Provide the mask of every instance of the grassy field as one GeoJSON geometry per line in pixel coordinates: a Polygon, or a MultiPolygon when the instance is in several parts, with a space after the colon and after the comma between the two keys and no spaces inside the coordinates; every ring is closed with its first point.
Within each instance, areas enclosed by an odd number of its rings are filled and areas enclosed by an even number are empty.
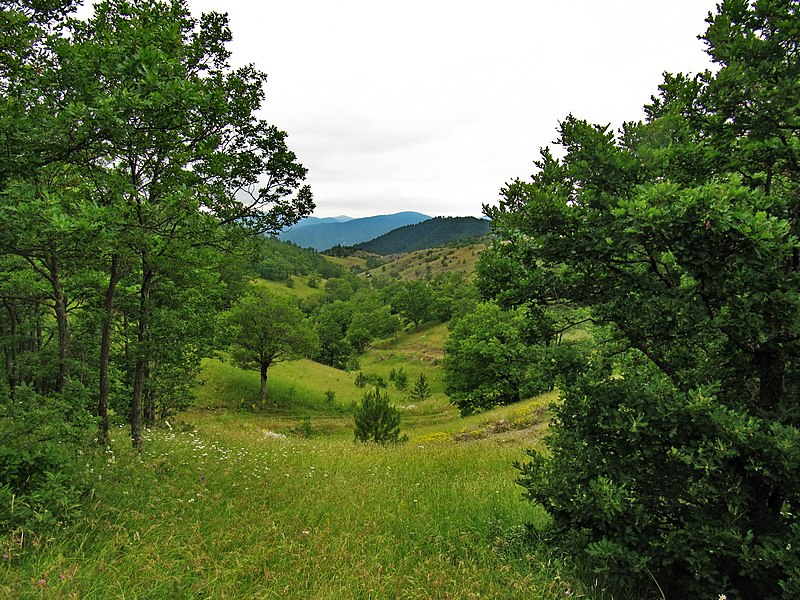
{"type": "Polygon", "coordinates": [[[77,521],[44,538],[32,532],[5,542],[0,570],[0,598],[333,598],[542,598],[591,597],[544,546],[522,544],[526,522],[544,528],[548,517],[538,508],[522,501],[512,462],[524,458],[524,449],[537,443],[546,422],[547,396],[462,420],[444,396],[437,351],[447,333],[443,326],[430,326],[381,343],[362,359],[362,372],[385,375],[402,365],[412,383],[419,372],[425,372],[435,393],[416,405],[405,394],[389,388],[390,397],[403,414],[402,430],[411,438],[406,444],[384,447],[354,443],[351,405],[364,392],[353,384],[354,375],[306,361],[280,364],[270,370],[268,409],[252,409],[258,390],[258,375],[219,361],[206,361],[196,407],[162,429],[148,432],[144,453],[136,456],[129,448],[126,429],[116,429],[113,445],[100,458],[87,458],[86,467],[95,481],[89,505],[77,521]],[[325,400],[326,389],[335,392],[333,403],[325,400]]]}

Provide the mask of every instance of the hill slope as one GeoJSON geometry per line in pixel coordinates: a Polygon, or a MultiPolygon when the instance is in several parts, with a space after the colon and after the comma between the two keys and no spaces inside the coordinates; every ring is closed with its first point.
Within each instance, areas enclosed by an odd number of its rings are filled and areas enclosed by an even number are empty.
{"type": "Polygon", "coordinates": [[[383,264],[369,271],[374,276],[383,276],[407,280],[422,279],[430,278],[440,274],[458,272],[469,274],[473,272],[480,253],[486,248],[486,244],[481,243],[455,248],[448,247],[443,248],[420,250],[407,253],[401,253],[386,256],[383,260],[383,264]]]}
{"type": "Polygon", "coordinates": [[[320,251],[339,245],[344,246],[350,246],[371,240],[397,228],[431,219],[426,215],[415,212],[401,212],[392,214],[354,219],[343,222],[318,223],[298,228],[294,227],[280,234],[279,239],[291,241],[299,246],[313,248],[320,251]]]}
{"type": "Polygon", "coordinates": [[[473,217],[436,217],[422,222],[401,227],[384,234],[374,239],[356,246],[356,248],[382,255],[409,252],[443,246],[457,240],[489,234],[490,228],[490,222],[485,219],[480,219],[473,217]]]}

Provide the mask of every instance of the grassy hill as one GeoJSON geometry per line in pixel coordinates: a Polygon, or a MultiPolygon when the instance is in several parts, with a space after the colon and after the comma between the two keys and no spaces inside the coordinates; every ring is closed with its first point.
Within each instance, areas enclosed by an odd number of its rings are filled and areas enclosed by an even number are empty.
{"type": "Polygon", "coordinates": [[[486,248],[486,244],[480,243],[457,247],[435,248],[406,253],[388,255],[382,258],[383,264],[370,270],[373,276],[379,275],[408,280],[431,277],[440,274],[454,272],[472,273],[481,252],[486,248]]]}
{"type": "Polygon", "coordinates": [[[363,392],[353,384],[354,374],[306,361],[279,364],[269,371],[268,396],[273,405],[266,411],[251,410],[258,393],[258,373],[243,371],[217,359],[205,362],[196,407],[162,429],[148,432],[145,452],[133,454],[122,430],[100,460],[87,458],[87,471],[95,480],[93,507],[55,539],[15,538],[5,542],[0,597],[261,598],[556,598],[597,592],[582,585],[545,546],[523,546],[524,523],[547,526],[544,512],[521,501],[511,462],[524,459],[524,449],[537,443],[546,421],[545,396],[462,420],[442,392],[440,356],[447,327],[436,323],[379,343],[361,358],[362,372],[387,377],[392,368],[403,367],[411,380],[425,371],[434,393],[419,404],[390,387],[389,395],[402,412],[402,430],[410,435],[409,443],[387,447],[354,443],[351,407],[363,392]],[[336,393],[332,403],[325,399],[327,389],[336,393]]]}

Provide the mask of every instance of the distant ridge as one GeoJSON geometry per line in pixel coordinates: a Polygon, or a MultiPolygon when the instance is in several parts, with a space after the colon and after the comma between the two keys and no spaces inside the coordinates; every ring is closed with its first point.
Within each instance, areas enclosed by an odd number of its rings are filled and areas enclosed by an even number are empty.
{"type": "Polygon", "coordinates": [[[339,215],[341,216],[329,217],[315,217],[311,216],[302,219],[292,226],[286,229],[287,232],[290,229],[296,230],[296,229],[319,224],[330,223],[339,223],[353,220],[353,218],[345,215],[339,215]]]}
{"type": "Polygon", "coordinates": [[[353,219],[342,222],[330,222],[314,223],[299,227],[295,226],[279,234],[280,239],[290,241],[301,247],[313,248],[319,251],[325,250],[336,246],[352,246],[373,239],[397,228],[431,219],[430,216],[415,212],[407,211],[392,214],[353,219]]]}
{"type": "Polygon", "coordinates": [[[486,235],[490,230],[490,220],[471,217],[436,217],[419,223],[404,226],[391,231],[365,243],[356,244],[355,248],[382,255],[408,252],[444,246],[458,240],[486,235]]]}

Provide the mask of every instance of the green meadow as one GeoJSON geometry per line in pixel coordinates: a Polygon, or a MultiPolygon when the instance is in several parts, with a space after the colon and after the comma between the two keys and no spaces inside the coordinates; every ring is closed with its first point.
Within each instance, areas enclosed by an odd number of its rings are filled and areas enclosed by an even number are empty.
{"type": "Polygon", "coordinates": [[[431,384],[432,396],[417,404],[389,383],[388,394],[403,415],[402,430],[410,441],[392,447],[354,442],[352,406],[364,392],[353,384],[354,374],[303,360],[278,364],[270,372],[267,407],[257,407],[258,376],[219,360],[206,360],[196,391],[197,405],[159,429],[148,431],[143,453],[132,452],[126,427],[116,426],[112,444],[100,457],[87,457],[85,468],[95,482],[87,508],[74,521],[46,539],[31,531],[6,541],[0,571],[0,597],[17,598],[561,598],[588,594],[544,544],[530,544],[530,532],[547,526],[547,514],[522,499],[512,462],[524,459],[524,449],[538,443],[547,418],[548,396],[463,419],[444,395],[438,356],[447,330],[441,325],[432,325],[380,342],[362,358],[362,372],[388,377],[392,369],[404,368],[411,382],[423,371],[431,384]],[[332,402],[324,393],[334,391],[332,402]]]}

